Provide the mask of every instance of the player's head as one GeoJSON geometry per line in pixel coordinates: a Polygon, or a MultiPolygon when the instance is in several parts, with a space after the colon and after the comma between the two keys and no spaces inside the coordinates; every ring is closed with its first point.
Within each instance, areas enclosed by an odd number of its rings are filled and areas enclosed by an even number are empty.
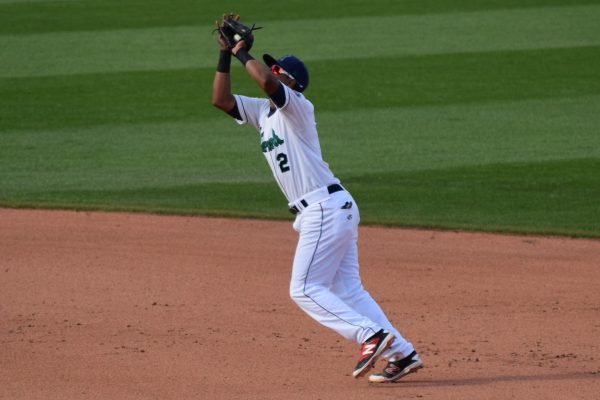
{"type": "Polygon", "coordinates": [[[276,60],[268,54],[264,54],[263,57],[264,62],[271,68],[273,73],[277,75],[283,82],[287,84],[285,77],[289,77],[292,81],[294,85],[290,85],[295,91],[303,92],[307,87],[309,83],[309,77],[307,69],[302,61],[292,55],[286,55],[276,60]]]}

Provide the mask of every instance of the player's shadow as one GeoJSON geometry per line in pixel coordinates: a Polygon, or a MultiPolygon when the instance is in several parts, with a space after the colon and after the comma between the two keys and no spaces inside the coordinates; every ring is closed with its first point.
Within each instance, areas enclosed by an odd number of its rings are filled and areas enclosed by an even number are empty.
{"type": "Polygon", "coordinates": [[[465,386],[484,385],[502,382],[517,382],[540,381],[582,380],[589,380],[600,379],[600,372],[578,372],[576,373],[550,374],[528,375],[517,375],[495,376],[464,378],[436,379],[415,379],[411,377],[406,380],[400,380],[397,382],[389,385],[373,384],[371,386],[380,388],[417,387],[436,387],[459,386],[465,386]]]}

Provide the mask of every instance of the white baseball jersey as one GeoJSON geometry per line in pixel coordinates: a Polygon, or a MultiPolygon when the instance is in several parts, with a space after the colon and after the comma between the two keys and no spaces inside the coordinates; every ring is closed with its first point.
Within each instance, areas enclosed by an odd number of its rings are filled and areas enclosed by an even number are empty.
{"type": "Polygon", "coordinates": [[[341,182],[332,173],[327,163],[323,161],[316,128],[313,104],[301,94],[297,92],[282,84],[285,90],[286,100],[283,106],[271,112],[271,103],[269,99],[248,97],[239,95],[234,95],[242,120],[235,120],[241,124],[248,123],[255,127],[260,133],[260,145],[266,159],[279,186],[289,203],[299,200],[306,194],[320,188],[341,182]]]}

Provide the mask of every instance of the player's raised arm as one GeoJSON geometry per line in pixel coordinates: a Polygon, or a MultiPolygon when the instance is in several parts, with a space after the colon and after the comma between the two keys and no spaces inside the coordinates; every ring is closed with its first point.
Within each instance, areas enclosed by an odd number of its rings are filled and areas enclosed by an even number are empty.
{"type": "Polygon", "coordinates": [[[271,71],[267,66],[256,60],[249,54],[245,41],[241,40],[232,50],[232,53],[244,66],[249,75],[257,84],[262,91],[268,96],[274,100],[276,104],[278,103],[277,98],[278,92],[281,92],[281,85],[279,80],[271,71]]]}
{"type": "Polygon", "coordinates": [[[219,60],[213,83],[212,96],[212,102],[214,106],[228,113],[234,108],[236,104],[235,99],[231,92],[230,76],[231,54],[230,50],[219,32],[219,37],[220,53],[219,60]]]}
{"type": "Polygon", "coordinates": [[[236,101],[231,92],[229,76],[231,54],[235,55],[242,63],[249,74],[267,96],[271,97],[275,94],[275,104],[283,104],[285,100],[285,95],[278,80],[266,66],[257,61],[248,53],[254,41],[253,30],[260,29],[254,26],[248,27],[239,22],[240,17],[236,14],[224,14],[221,23],[216,22],[216,30],[221,50],[221,55],[213,86],[213,105],[229,113],[230,107],[236,107],[236,101]],[[278,101],[281,96],[282,100],[278,101]]]}

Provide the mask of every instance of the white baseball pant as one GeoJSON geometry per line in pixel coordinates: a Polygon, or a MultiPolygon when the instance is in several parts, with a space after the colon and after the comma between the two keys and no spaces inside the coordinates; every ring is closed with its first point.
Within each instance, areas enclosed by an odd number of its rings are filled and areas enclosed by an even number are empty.
{"type": "Polygon", "coordinates": [[[361,344],[380,329],[392,332],[396,339],[391,347],[381,355],[388,360],[392,356],[408,356],[414,349],[391,324],[380,307],[363,287],[359,273],[358,253],[357,242],[358,238],[359,210],[352,196],[346,191],[340,191],[330,195],[327,199],[319,203],[311,204],[295,217],[294,228],[300,234],[293,263],[290,291],[290,295],[300,308],[319,323],[337,332],[347,339],[361,344]]]}

